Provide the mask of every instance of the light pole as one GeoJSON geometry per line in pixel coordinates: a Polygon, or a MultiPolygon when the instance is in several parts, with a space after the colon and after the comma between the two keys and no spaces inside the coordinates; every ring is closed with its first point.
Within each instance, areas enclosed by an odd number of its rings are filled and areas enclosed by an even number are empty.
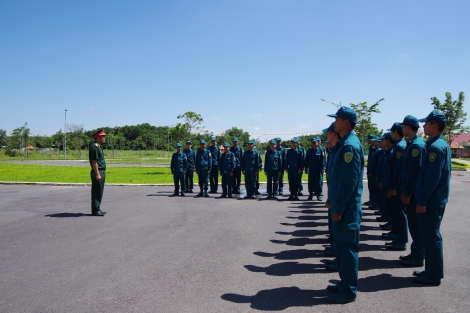
{"type": "Polygon", "coordinates": [[[341,100],[339,105],[335,103],[324,99],[319,99],[322,101],[330,103],[336,106],[338,109],[341,108],[341,100]]]}
{"type": "Polygon", "coordinates": [[[64,159],[66,159],[66,117],[67,109],[65,109],[65,113],[64,126],[64,159]]]}

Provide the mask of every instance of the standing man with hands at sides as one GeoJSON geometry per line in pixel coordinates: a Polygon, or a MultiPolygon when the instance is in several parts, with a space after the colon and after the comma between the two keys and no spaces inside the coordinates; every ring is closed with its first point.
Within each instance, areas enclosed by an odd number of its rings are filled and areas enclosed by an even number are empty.
{"type": "Polygon", "coordinates": [[[229,143],[224,143],[224,153],[220,154],[219,165],[220,174],[222,177],[222,193],[221,198],[227,197],[227,192],[229,198],[232,198],[232,179],[234,172],[236,168],[236,158],[233,153],[229,151],[230,146],[229,143]]]}
{"type": "Polygon", "coordinates": [[[265,164],[264,168],[265,174],[267,178],[267,192],[268,194],[267,199],[272,199],[277,200],[278,186],[279,179],[283,172],[282,161],[281,153],[275,149],[276,141],[270,141],[270,147],[265,156],[265,164]]]}
{"type": "Polygon", "coordinates": [[[305,173],[308,174],[308,186],[309,196],[307,200],[311,201],[316,194],[318,202],[322,200],[323,179],[323,175],[326,166],[326,162],[324,152],[319,146],[319,138],[312,138],[311,143],[311,148],[308,149],[306,153],[305,164],[305,173]]]}
{"type": "Polygon", "coordinates": [[[185,196],[186,187],[185,184],[185,174],[188,166],[187,163],[187,159],[186,155],[182,151],[182,144],[177,142],[176,147],[177,152],[174,153],[171,160],[171,171],[174,178],[174,187],[175,187],[173,196],[179,196],[179,185],[181,182],[181,196],[185,196]]]}
{"type": "Polygon", "coordinates": [[[248,150],[243,153],[241,169],[243,174],[245,175],[245,186],[247,194],[243,199],[255,199],[256,180],[256,176],[258,176],[259,172],[259,157],[258,153],[254,148],[254,141],[250,140],[248,143],[248,150]]]}
{"type": "Polygon", "coordinates": [[[230,152],[232,152],[235,156],[237,160],[236,167],[236,168],[233,175],[233,180],[232,185],[233,189],[233,193],[238,194],[240,194],[241,178],[241,165],[243,153],[243,149],[239,146],[239,141],[237,137],[234,137],[232,141],[233,146],[230,148],[230,152]]]}
{"type": "MultiPolygon", "coordinates": [[[[282,159],[282,163],[284,167],[284,165],[286,158],[286,148],[281,145],[282,141],[283,140],[279,137],[278,137],[275,139],[276,143],[276,150],[279,151],[280,155],[282,159]]],[[[278,194],[282,196],[283,195],[284,179],[284,173],[282,170],[282,174],[279,177],[279,190],[278,194]]]]}
{"type": "Polygon", "coordinates": [[[424,134],[431,138],[426,141],[426,152],[424,156],[415,195],[417,202],[416,211],[418,215],[418,221],[419,235],[424,248],[425,260],[425,271],[414,271],[414,282],[424,285],[433,286],[439,286],[444,275],[443,260],[443,244],[440,231],[440,227],[449,195],[450,189],[451,163],[451,153],[449,145],[441,136],[446,124],[446,116],[440,111],[434,110],[425,118],[418,121],[425,122],[424,127],[424,134]]]}
{"type": "Polygon", "coordinates": [[[90,145],[89,150],[89,161],[92,169],[90,174],[92,183],[91,194],[91,211],[93,216],[104,216],[105,212],[101,211],[100,207],[103,195],[106,176],[106,163],[103,151],[102,146],[106,141],[106,134],[102,128],[93,135],[95,142],[90,145]]]}
{"type": "Polygon", "coordinates": [[[290,193],[288,200],[292,200],[299,201],[298,195],[299,187],[299,177],[303,170],[303,158],[302,154],[297,151],[298,144],[297,143],[297,138],[293,138],[291,141],[291,146],[292,148],[287,151],[286,155],[286,159],[284,164],[284,168],[288,173],[288,177],[290,193]]]}
{"type": "Polygon", "coordinates": [[[218,189],[218,164],[220,156],[220,150],[216,143],[217,138],[212,136],[211,140],[211,144],[212,145],[207,148],[211,153],[212,157],[212,166],[210,176],[210,189],[209,193],[217,193],[218,189]]]}
{"type": "Polygon", "coordinates": [[[410,248],[410,255],[400,256],[401,264],[408,267],[421,267],[424,263],[424,252],[418,229],[418,213],[416,212],[417,200],[416,202],[415,192],[423,160],[426,150],[426,145],[422,139],[417,134],[420,126],[417,118],[413,116],[409,115],[404,118],[402,125],[404,137],[409,138],[404,156],[403,165],[401,176],[402,185],[400,199],[405,208],[409,231],[412,241],[410,248]]]}
{"type": "Polygon", "coordinates": [[[192,142],[187,140],[186,145],[186,149],[183,149],[183,154],[184,152],[187,158],[187,168],[185,178],[186,193],[193,193],[193,180],[195,168],[195,165],[196,153],[194,149],[192,149],[192,142]]]}
{"type": "Polygon", "coordinates": [[[357,295],[358,275],[360,226],[362,217],[362,202],[364,159],[363,149],[360,141],[353,131],[357,122],[357,113],[349,107],[340,107],[336,114],[327,115],[335,118],[335,131],[342,137],[337,144],[338,148],[331,165],[329,192],[330,196],[328,200],[331,205],[333,223],[332,224],[335,241],[335,251],[338,270],[341,281],[337,284],[329,285],[326,289],[335,293],[326,298],[328,302],[335,304],[343,304],[355,301],[357,295]]]}
{"type": "Polygon", "coordinates": [[[196,172],[198,175],[200,190],[199,194],[195,197],[209,197],[208,192],[207,194],[209,177],[212,166],[212,159],[210,151],[206,149],[206,140],[200,140],[200,149],[196,153],[196,172]]]}

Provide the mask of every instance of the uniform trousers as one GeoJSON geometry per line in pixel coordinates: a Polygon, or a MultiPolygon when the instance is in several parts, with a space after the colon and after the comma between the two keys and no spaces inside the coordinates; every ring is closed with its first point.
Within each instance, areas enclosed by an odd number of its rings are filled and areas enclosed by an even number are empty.
{"type": "Polygon", "coordinates": [[[173,177],[174,179],[174,188],[175,186],[174,194],[178,194],[179,192],[179,186],[181,183],[181,194],[184,194],[186,190],[185,179],[185,174],[182,172],[175,172],[173,177]]]}
{"type": "Polygon", "coordinates": [[[297,196],[298,194],[299,188],[298,183],[299,185],[299,179],[300,175],[298,172],[298,170],[289,170],[288,173],[288,177],[290,194],[293,196],[297,196]]]}
{"type": "Polygon", "coordinates": [[[406,211],[408,224],[408,228],[412,239],[411,247],[410,245],[412,259],[413,258],[417,263],[423,263],[424,259],[424,250],[422,242],[420,236],[418,225],[418,213],[416,212],[417,200],[411,195],[410,202],[406,207],[406,211]]]}
{"type": "Polygon", "coordinates": [[[92,183],[91,194],[91,210],[92,214],[95,214],[100,211],[100,206],[102,199],[104,190],[104,186],[106,177],[106,171],[104,170],[99,170],[100,175],[102,180],[98,180],[94,177],[96,177],[94,170],[91,170],[90,176],[91,178],[92,183]]]}
{"type": "Polygon", "coordinates": [[[279,188],[278,186],[279,192],[283,192],[284,182],[284,171],[282,171],[281,175],[279,177],[279,184],[278,182],[279,188]]]}
{"type": "Polygon", "coordinates": [[[233,181],[231,175],[230,177],[230,173],[222,173],[222,195],[227,195],[232,196],[232,183],[233,181]]]}
{"type": "Polygon", "coordinates": [[[245,171],[245,186],[247,194],[248,197],[252,197],[255,196],[256,184],[256,178],[255,171],[250,171],[252,170],[248,171],[245,171]]]}
{"type": "Polygon", "coordinates": [[[343,213],[340,221],[332,223],[335,240],[335,251],[338,270],[341,281],[338,285],[339,288],[338,293],[345,298],[355,298],[357,294],[358,276],[359,250],[360,226],[362,218],[362,210],[358,208],[351,209],[347,208],[343,213]]]}
{"type": "Polygon", "coordinates": [[[232,181],[233,193],[238,192],[240,191],[241,179],[241,167],[236,167],[233,172],[232,181]]]}
{"type": "Polygon", "coordinates": [[[193,182],[194,172],[193,168],[188,168],[186,172],[185,179],[185,185],[188,190],[193,190],[193,182]]]}
{"type": "Polygon", "coordinates": [[[322,196],[323,182],[323,175],[322,173],[317,171],[318,170],[309,170],[308,177],[308,188],[309,194],[313,194],[314,193],[318,196],[322,196]]]}
{"type": "Polygon", "coordinates": [[[443,267],[443,248],[442,237],[440,231],[440,227],[446,205],[438,205],[428,204],[426,208],[426,212],[418,214],[418,223],[419,233],[424,250],[425,256],[425,276],[434,279],[439,279],[444,278],[443,267]]]}
{"type": "Polygon", "coordinates": [[[207,193],[208,188],[209,176],[208,169],[197,170],[198,176],[198,181],[200,189],[200,193],[207,193]]]}
{"type": "Polygon", "coordinates": [[[269,196],[273,196],[278,194],[278,186],[279,176],[277,171],[273,171],[275,172],[267,172],[267,192],[269,196]]]}
{"type": "Polygon", "coordinates": [[[218,169],[218,165],[213,165],[211,169],[210,175],[209,180],[210,178],[210,191],[215,192],[219,191],[218,190],[218,178],[219,174],[218,169]]]}

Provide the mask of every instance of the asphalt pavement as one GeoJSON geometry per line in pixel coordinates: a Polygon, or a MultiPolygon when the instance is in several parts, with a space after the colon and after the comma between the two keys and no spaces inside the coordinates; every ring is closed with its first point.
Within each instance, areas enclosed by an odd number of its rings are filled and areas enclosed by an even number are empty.
{"type": "MultiPolygon", "coordinates": [[[[356,302],[345,305],[330,305],[324,300],[330,293],[324,289],[329,283],[338,281],[338,274],[324,270],[323,246],[327,244],[327,213],[322,201],[289,201],[221,199],[214,198],[170,197],[173,187],[128,187],[106,186],[102,209],[107,212],[105,217],[90,217],[90,188],[77,186],[46,186],[0,185],[0,312],[241,312],[264,311],[307,312],[469,312],[470,245],[469,234],[470,172],[460,172],[451,178],[451,196],[442,225],[445,259],[445,278],[440,287],[422,287],[412,282],[412,270],[399,265],[398,256],[405,253],[387,251],[372,210],[364,210],[361,239],[359,293],[356,302]]],[[[366,190],[362,200],[368,200],[366,190]]]]}

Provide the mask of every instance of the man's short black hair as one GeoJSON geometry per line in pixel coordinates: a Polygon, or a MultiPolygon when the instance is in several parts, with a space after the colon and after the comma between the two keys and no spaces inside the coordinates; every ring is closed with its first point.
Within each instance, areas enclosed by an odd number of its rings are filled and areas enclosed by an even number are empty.
{"type": "Polygon", "coordinates": [[[434,121],[430,121],[431,124],[433,124],[437,125],[438,130],[441,134],[445,128],[445,124],[439,123],[434,121]]]}
{"type": "Polygon", "coordinates": [[[417,132],[418,132],[419,128],[418,126],[411,125],[403,123],[403,126],[408,126],[410,127],[412,131],[417,132]]]}

